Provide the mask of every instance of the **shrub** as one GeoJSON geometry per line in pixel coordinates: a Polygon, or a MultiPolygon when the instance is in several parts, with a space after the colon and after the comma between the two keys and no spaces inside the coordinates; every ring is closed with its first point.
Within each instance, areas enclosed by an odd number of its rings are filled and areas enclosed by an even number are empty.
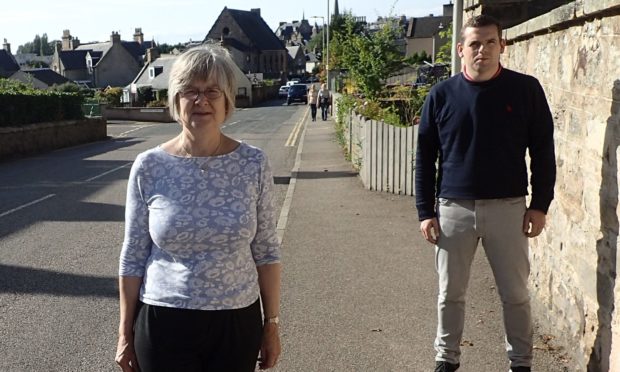
{"type": "Polygon", "coordinates": [[[50,90],[38,90],[29,85],[7,79],[0,79],[0,126],[11,126],[42,122],[76,119],[84,118],[80,107],[83,101],[83,97],[77,93],[67,93],[50,90]]]}

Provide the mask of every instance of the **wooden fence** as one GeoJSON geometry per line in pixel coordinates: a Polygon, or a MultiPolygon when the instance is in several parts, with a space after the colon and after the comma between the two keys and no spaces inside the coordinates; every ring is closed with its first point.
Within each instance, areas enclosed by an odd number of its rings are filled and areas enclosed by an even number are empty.
{"type": "Polygon", "coordinates": [[[344,126],[345,141],[353,164],[359,169],[360,178],[367,189],[406,195],[414,195],[415,150],[417,141],[417,126],[411,127],[397,127],[380,122],[369,120],[357,115],[352,114],[345,117],[348,122],[344,126]]]}

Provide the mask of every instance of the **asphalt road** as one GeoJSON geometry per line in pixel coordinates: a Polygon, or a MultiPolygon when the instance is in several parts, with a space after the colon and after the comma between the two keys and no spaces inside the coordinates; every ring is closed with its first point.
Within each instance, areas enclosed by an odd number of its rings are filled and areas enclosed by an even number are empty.
{"type": "MultiPolygon", "coordinates": [[[[177,123],[153,123],[109,122],[108,127],[109,140],[88,144],[0,164],[0,371],[116,371],[114,359],[118,317],[117,282],[118,256],[122,242],[126,182],[132,162],[138,153],[156,146],[177,134],[180,130],[177,123]]],[[[269,156],[276,176],[278,204],[282,206],[299,139],[291,135],[304,116],[307,107],[300,105],[285,106],[282,101],[273,101],[261,107],[238,110],[224,128],[224,132],[236,138],[265,149],[269,156]]]]}

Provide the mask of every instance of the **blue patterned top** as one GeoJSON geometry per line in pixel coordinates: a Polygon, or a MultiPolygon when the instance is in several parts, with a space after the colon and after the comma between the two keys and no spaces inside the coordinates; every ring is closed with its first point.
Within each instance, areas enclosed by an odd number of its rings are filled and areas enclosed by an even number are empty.
{"type": "Polygon", "coordinates": [[[233,152],[221,156],[184,158],[172,155],[158,147],[139,154],[132,167],[127,190],[125,237],[120,257],[119,276],[144,277],[139,297],[142,302],[153,305],[188,309],[217,310],[247,307],[257,300],[259,293],[257,266],[280,262],[280,252],[276,229],[276,212],[274,202],[272,171],[263,151],[242,142],[233,152]]]}

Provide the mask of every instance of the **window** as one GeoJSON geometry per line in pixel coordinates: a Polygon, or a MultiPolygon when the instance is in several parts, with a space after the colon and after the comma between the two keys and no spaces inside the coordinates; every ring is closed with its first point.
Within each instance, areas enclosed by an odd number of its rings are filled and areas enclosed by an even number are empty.
{"type": "Polygon", "coordinates": [[[149,78],[152,79],[155,77],[155,71],[154,67],[150,67],[149,70],[149,78]]]}

